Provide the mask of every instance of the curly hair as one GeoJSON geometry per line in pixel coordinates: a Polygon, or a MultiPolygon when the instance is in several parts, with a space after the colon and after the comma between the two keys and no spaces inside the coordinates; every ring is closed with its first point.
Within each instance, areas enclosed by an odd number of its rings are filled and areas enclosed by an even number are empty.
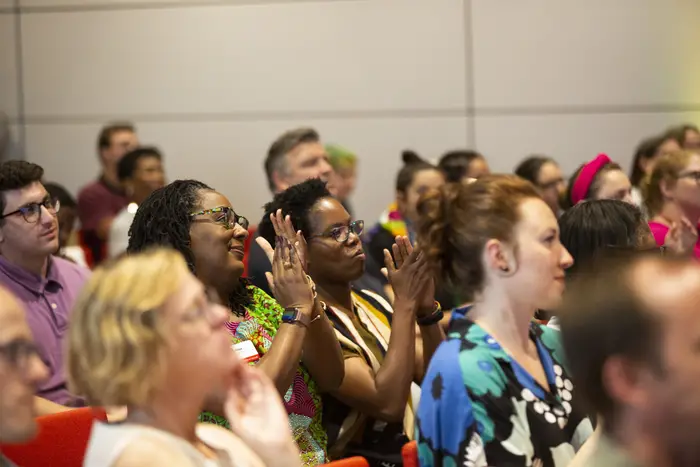
{"type": "Polygon", "coordinates": [[[315,179],[310,179],[302,183],[292,186],[286,190],[275,195],[272,201],[266,204],[264,208],[265,212],[263,218],[258,227],[258,234],[265,239],[274,247],[276,235],[269,215],[281,209],[284,215],[289,215],[295,228],[301,231],[306,238],[310,237],[312,228],[308,215],[314,205],[321,199],[332,197],[326,186],[326,183],[317,178],[315,179]]]}
{"type": "MultiPolygon", "coordinates": [[[[129,230],[129,241],[127,249],[128,254],[139,252],[155,246],[168,246],[182,254],[190,271],[196,275],[194,254],[191,249],[190,240],[191,213],[196,210],[200,200],[199,191],[214,191],[214,189],[199,181],[193,180],[176,180],[170,184],[153,192],[139,207],[129,230]]],[[[249,283],[247,279],[240,277],[240,283],[228,298],[228,305],[235,314],[241,316],[245,314],[246,307],[252,304],[252,293],[248,288],[249,283]]]]}
{"type": "Polygon", "coordinates": [[[44,174],[44,169],[40,166],[36,164],[21,160],[12,160],[0,164],[0,213],[4,213],[6,206],[6,201],[4,195],[5,191],[21,189],[33,183],[41,180],[44,174]]]}

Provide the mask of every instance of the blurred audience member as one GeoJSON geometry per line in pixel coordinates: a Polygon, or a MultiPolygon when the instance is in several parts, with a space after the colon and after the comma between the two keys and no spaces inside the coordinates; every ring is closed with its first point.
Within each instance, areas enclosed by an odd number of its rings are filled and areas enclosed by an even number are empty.
{"type": "Polygon", "coordinates": [[[278,195],[265,208],[266,214],[258,229],[262,237],[274,244],[276,233],[268,217],[280,210],[290,216],[293,223],[308,241],[307,253],[308,271],[315,282],[319,296],[341,342],[344,356],[345,378],[341,386],[324,399],[324,426],[329,436],[329,453],[332,458],[363,456],[375,467],[400,464],[402,447],[413,434],[413,410],[407,404],[411,395],[412,382],[422,380],[426,364],[444,337],[438,325],[443,313],[435,301],[434,281],[425,263],[412,248],[405,235],[398,240],[393,249],[396,266],[388,251],[383,255],[395,296],[394,309],[383,299],[370,291],[352,289],[351,283],[364,274],[365,258],[360,237],[364,223],[360,220],[354,220],[337,199],[333,198],[322,181],[313,179],[291,187],[278,195]],[[416,336],[416,322],[420,327],[420,336],[416,336]]]}
{"type": "Polygon", "coordinates": [[[439,347],[432,360],[423,383],[417,421],[420,466],[528,466],[565,467],[593,431],[588,415],[578,397],[565,361],[557,331],[532,322],[537,309],[553,309],[559,305],[564,288],[565,271],[572,263],[572,258],[560,242],[557,219],[532,184],[516,176],[486,176],[468,185],[451,184],[427,195],[419,209],[424,216],[417,242],[442,281],[465,301],[470,300],[473,304],[461,319],[454,314],[447,341],[439,347]]]}
{"type": "MultiPolygon", "coordinates": [[[[561,242],[573,257],[574,263],[567,271],[567,283],[590,263],[617,252],[641,250],[661,250],[657,246],[646,219],[641,210],[632,204],[616,200],[591,200],[580,203],[564,212],[559,220],[561,242]]],[[[554,316],[549,322],[549,326],[559,328],[558,317],[554,316]]]]}
{"type": "Polygon", "coordinates": [[[631,190],[632,186],[629,179],[620,166],[603,153],[595,158],[582,166],[573,174],[569,181],[562,204],[563,208],[567,209],[585,200],[592,199],[614,199],[632,203],[631,190]]]}
{"type": "Polygon", "coordinates": [[[116,122],[103,127],[98,138],[97,149],[102,171],[98,179],[82,188],[78,195],[78,213],[81,225],[83,241],[90,248],[95,264],[99,263],[106,254],[106,244],[111,224],[114,218],[122,209],[128,205],[128,200],[119,181],[117,170],[117,166],[122,157],[129,151],[136,148],[139,144],[134,125],[127,122],[116,122]]]}
{"type": "Polygon", "coordinates": [[[643,192],[646,206],[651,220],[649,224],[658,245],[666,245],[673,252],[683,255],[694,255],[700,259],[700,242],[698,242],[698,226],[700,222],[700,154],[687,151],[677,151],[660,157],[656,163],[653,170],[643,186],[643,192]]]}
{"type": "Polygon", "coordinates": [[[643,197],[641,191],[641,186],[644,178],[650,175],[658,158],[664,154],[680,150],[681,148],[676,139],[667,135],[660,135],[643,140],[637,147],[633,160],[630,181],[632,185],[632,201],[637,206],[644,209],[643,197]]]}
{"type": "Polygon", "coordinates": [[[562,175],[561,170],[556,162],[552,158],[545,156],[539,156],[535,155],[525,159],[515,168],[515,174],[533,183],[540,191],[543,199],[558,217],[561,210],[560,201],[566,189],[566,183],[562,175]]]}
{"type": "Polygon", "coordinates": [[[453,150],[444,154],[439,161],[438,166],[444,173],[448,182],[463,182],[470,179],[477,179],[485,175],[490,174],[490,168],[484,156],[472,150],[453,150]]]}
{"type": "Polygon", "coordinates": [[[353,214],[349,200],[356,187],[357,177],[357,168],[358,160],[356,155],[346,149],[336,145],[326,145],[326,150],[329,156],[329,160],[333,170],[329,185],[333,186],[335,196],[342,203],[344,207],[351,215],[353,214]]]}
{"type": "Polygon", "coordinates": [[[77,218],[77,203],[70,193],[61,185],[54,183],[44,183],[44,187],[54,201],[60,202],[60,209],[57,213],[59,232],[59,249],[56,254],[81,266],[87,268],[88,265],[84,250],[77,244],[69,244],[74,241],[73,236],[75,225],[77,218]]]}
{"type": "Polygon", "coordinates": [[[113,258],[125,252],[128,245],[130,228],[139,205],[154,191],[164,186],[165,182],[165,174],[161,154],[155,147],[142,147],[131,151],[124,155],[118,164],[117,171],[119,180],[123,187],[130,203],[118,213],[111,224],[108,239],[108,257],[113,258]]]}
{"type": "MultiPolygon", "coordinates": [[[[205,184],[192,180],[177,180],[151,194],[140,206],[132,223],[128,252],[134,253],[159,245],[172,247],[183,255],[191,272],[208,287],[216,292],[228,309],[227,327],[230,341],[242,357],[255,363],[274,382],[279,394],[285,397],[285,403],[295,440],[302,451],[304,465],[317,465],[326,461],[327,437],[321,425],[322,411],[321,391],[336,390],[343,378],[342,354],[331,324],[323,313],[297,257],[303,256],[298,245],[290,252],[290,243],[275,250],[272,268],[276,301],[241,277],[243,272],[243,245],[247,235],[248,220],[236,213],[228,199],[205,184]]],[[[213,413],[204,414],[203,420],[229,426],[215,400],[209,407],[213,413]]]]}
{"type": "Polygon", "coordinates": [[[161,249],[127,257],[98,269],[88,282],[77,304],[70,330],[67,366],[72,386],[94,404],[105,406],[128,406],[128,415],[124,423],[108,424],[98,422],[94,425],[84,463],[85,467],[136,466],[248,466],[252,465],[299,466],[299,453],[293,442],[281,401],[272,384],[260,371],[243,364],[232,349],[227,327],[229,311],[209,297],[203,284],[192,275],[181,255],[172,250],[161,249]],[[225,411],[233,433],[211,425],[197,425],[198,418],[213,387],[226,388],[225,411]]]}
{"type": "Polygon", "coordinates": [[[38,354],[49,369],[49,377],[39,385],[37,407],[41,414],[64,410],[66,406],[81,406],[84,402],[68,392],[64,370],[64,340],[73,306],[78,294],[89,274],[88,270],[61,258],[52,255],[59,250],[59,229],[57,215],[61,204],[51,197],[41,182],[44,172],[40,166],[24,161],[8,161],[0,165],[0,265],[0,283],[16,295],[27,309],[27,320],[37,346],[38,354]]]}
{"type": "Polygon", "coordinates": [[[602,263],[590,274],[582,275],[568,293],[560,312],[564,347],[580,395],[603,420],[601,435],[591,447],[588,457],[571,463],[571,467],[694,467],[700,465],[700,445],[697,440],[700,423],[700,368],[697,364],[697,335],[700,324],[698,305],[700,301],[700,267],[680,258],[641,255],[631,255],[612,264],[602,263]]]}
{"type": "MultiPolygon", "coordinates": [[[[319,133],[312,128],[302,127],[287,131],[278,137],[269,148],[264,165],[270,191],[274,194],[283,191],[289,187],[311,178],[319,178],[325,181],[329,181],[333,171],[329,161],[329,156],[321,142],[319,133]]],[[[266,279],[266,273],[271,271],[271,265],[265,253],[255,241],[251,241],[248,260],[248,276],[253,284],[271,296],[271,291],[266,279]]]]}
{"type": "Polygon", "coordinates": [[[681,149],[692,150],[696,151],[700,149],[700,131],[696,125],[690,124],[683,124],[669,129],[666,134],[668,137],[673,139],[679,144],[681,149]]]}
{"type": "MultiPolygon", "coordinates": [[[[37,432],[35,405],[33,397],[39,386],[48,376],[47,370],[41,359],[26,321],[23,307],[8,290],[0,285],[0,443],[11,444],[23,443],[32,440],[37,432]]],[[[0,453],[0,466],[14,466],[0,453]]]]}

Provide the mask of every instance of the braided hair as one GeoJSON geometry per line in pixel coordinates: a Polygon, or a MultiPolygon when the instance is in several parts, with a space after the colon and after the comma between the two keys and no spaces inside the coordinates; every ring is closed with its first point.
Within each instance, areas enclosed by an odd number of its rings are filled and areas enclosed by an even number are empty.
{"type": "MultiPolygon", "coordinates": [[[[155,191],[139,206],[129,231],[129,241],[127,249],[128,254],[139,252],[154,246],[165,246],[173,248],[182,254],[190,271],[196,275],[194,255],[190,246],[190,233],[191,219],[190,214],[196,210],[200,199],[199,191],[215,191],[210,186],[195,180],[176,180],[168,185],[155,191]]],[[[233,313],[239,316],[244,316],[247,306],[252,305],[252,293],[248,288],[249,283],[247,279],[239,278],[239,284],[228,298],[228,304],[233,313]]]]}

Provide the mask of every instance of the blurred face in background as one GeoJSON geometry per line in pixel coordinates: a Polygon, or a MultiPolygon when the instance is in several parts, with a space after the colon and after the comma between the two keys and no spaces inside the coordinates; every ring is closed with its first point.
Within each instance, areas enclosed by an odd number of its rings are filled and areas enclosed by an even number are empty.
{"type": "Polygon", "coordinates": [[[478,157],[470,162],[467,172],[464,178],[466,184],[468,179],[477,179],[483,176],[491,174],[490,168],[486,160],[482,157],[478,157]]]}
{"type": "Polygon", "coordinates": [[[285,155],[286,161],[286,169],[284,173],[279,174],[276,183],[278,192],[283,191],[290,187],[298,184],[313,178],[319,178],[324,181],[329,181],[333,171],[329,161],[328,155],[323,145],[319,142],[300,143],[295,148],[285,155]]]}
{"type": "Polygon", "coordinates": [[[117,131],[112,134],[110,140],[110,145],[106,148],[101,149],[100,154],[103,164],[109,167],[115,167],[124,155],[128,152],[135,149],[139,146],[139,141],[135,132],[129,131],[117,131]]]}
{"type": "Polygon", "coordinates": [[[142,203],[151,193],[165,185],[165,171],[161,159],[154,156],[148,156],[139,158],[136,164],[136,168],[131,178],[125,181],[125,187],[132,200],[138,204],[142,203]]]}
{"type": "Polygon", "coordinates": [[[700,213],[700,155],[694,153],[689,159],[687,164],[684,169],[680,171],[674,184],[667,188],[667,196],[678,204],[684,212],[691,215],[691,218],[700,213]]]}
{"type": "Polygon", "coordinates": [[[537,178],[537,185],[546,204],[551,208],[554,213],[559,213],[560,209],[559,202],[566,188],[566,184],[561,171],[558,165],[552,162],[547,162],[542,165],[539,171],[537,178]]]}
{"type": "Polygon", "coordinates": [[[357,168],[355,164],[350,165],[341,166],[334,170],[329,182],[329,188],[332,187],[334,191],[335,196],[342,202],[346,200],[351,196],[355,189],[357,180],[357,168]]]}
{"type": "Polygon", "coordinates": [[[61,205],[59,212],[57,214],[59,229],[59,249],[64,247],[68,244],[73,232],[77,216],[77,208],[73,206],[67,206],[61,205]]]}
{"type": "Polygon", "coordinates": [[[693,129],[687,129],[685,133],[684,149],[693,150],[700,150],[700,133],[693,129]]]}
{"type": "Polygon", "coordinates": [[[435,168],[429,168],[415,173],[412,183],[407,188],[405,192],[397,192],[397,200],[398,208],[401,213],[403,218],[414,224],[418,221],[417,206],[421,196],[430,189],[437,189],[444,185],[445,181],[443,173],[439,170],[435,168]]]}
{"type": "Polygon", "coordinates": [[[593,199],[607,199],[618,200],[630,203],[633,203],[631,193],[632,185],[627,175],[621,170],[614,169],[604,171],[597,176],[599,181],[597,181],[598,187],[596,193],[594,193],[593,199]]]}

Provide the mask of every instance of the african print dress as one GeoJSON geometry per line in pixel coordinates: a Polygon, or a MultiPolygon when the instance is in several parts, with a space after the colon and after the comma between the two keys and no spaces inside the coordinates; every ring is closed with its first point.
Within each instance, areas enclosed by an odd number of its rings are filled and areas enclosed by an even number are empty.
{"type": "MultiPolygon", "coordinates": [[[[322,424],[322,400],[316,384],[304,366],[300,363],[293,382],[283,399],[288,415],[294,439],[301,452],[301,460],[305,466],[314,466],[327,462],[327,436],[322,424]]],[[[261,356],[269,351],[274,337],[280,325],[283,310],[279,304],[261,290],[251,286],[253,294],[253,303],[247,311],[243,321],[235,323],[227,323],[232,336],[232,345],[250,340],[261,356]]],[[[230,428],[228,423],[224,418],[205,412],[200,417],[200,422],[207,422],[230,428]]]]}
{"type": "Polygon", "coordinates": [[[532,322],[529,336],[535,343],[548,380],[548,392],[542,387],[480,326],[465,318],[453,322],[446,342],[442,343],[432,359],[423,384],[416,425],[420,466],[463,466],[467,467],[498,466],[530,466],[539,459],[545,467],[565,467],[593,431],[591,421],[583,410],[565,365],[558,331],[532,322]]]}

